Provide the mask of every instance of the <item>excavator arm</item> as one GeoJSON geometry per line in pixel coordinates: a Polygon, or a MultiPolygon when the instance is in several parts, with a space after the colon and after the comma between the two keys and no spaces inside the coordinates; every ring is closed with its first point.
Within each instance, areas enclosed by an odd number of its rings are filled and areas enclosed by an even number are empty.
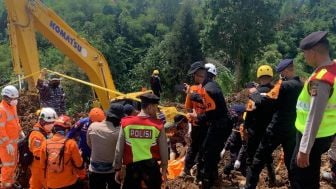
{"type": "MultiPolygon", "coordinates": [[[[90,82],[96,85],[113,90],[114,92],[116,90],[108,64],[103,55],[96,49],[89,44],[86,40],[82,38],[54,12],[41,3],[40,0],[5,0],[6,7],[8,12],[8,24],[13,61],[14,71],[18,74],[29,75],[31,74],[34,76],[27,78],[29,90],[36,90],[35,86],[39,75],[32,73],[40,72],[40,66],[37,46],[35,32],[39,32],[64,54],[68,57],[84,71],[88,77],[90,82]]],[[[95,88],[95,92],[104,109],[107,109],[109,105],[110,99],[116,97],[115,93],[108,92],[97,88],[95,88]]]]}

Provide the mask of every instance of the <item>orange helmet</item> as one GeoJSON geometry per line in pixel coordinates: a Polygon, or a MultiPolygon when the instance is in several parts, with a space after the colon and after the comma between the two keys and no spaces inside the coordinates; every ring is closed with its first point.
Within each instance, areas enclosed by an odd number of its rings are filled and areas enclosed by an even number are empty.
{"type": "Polygon", "coordinates": [[[55,126],[59,126],[63,127],[67,129],[70,128],[71,124],[71,118],[68,116],[63,115],[61,116],[57,119],[55,120],[54,125],[55,126]]]}
{"type": "Polygon", "coordinates": [[[100,122],[104,120],[105,118],[105,114],[103,110],[99,108],[92,108],[89,113],[89,119],[93,122],[100,122]]]}

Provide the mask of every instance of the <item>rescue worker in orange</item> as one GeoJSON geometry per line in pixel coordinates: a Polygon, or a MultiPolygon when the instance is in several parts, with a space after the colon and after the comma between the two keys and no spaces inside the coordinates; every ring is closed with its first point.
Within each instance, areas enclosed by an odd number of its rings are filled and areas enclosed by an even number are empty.
{"type": "Polygon", "coordinates": [[[17,89],[13,85],[9,85],[4,87],[1,92],[2,100],[0,104],[0,157],[2,164],[0,182],[1,180],[1,188],[11,188],[15,182],[15,173],[17,165],[17,160],[18,154],[17,145],[19,138],[22,134],[16,107],[18,102],[19,93],[17,89]]]}
{"type": "Polygon", "coordinates": [[[31,173],[31,177],[29,181],[30,189],[40,189],[44,187],[45,187],[45,182],[43,169],[41,167],[40,163],[40,159],[41,147],[42,143],[46,141],[48,135],[51,131],[54,122],[57,117],[57,115],[54,109],[50,108],[42,108],[39,116],[39,120],[34,126],[32,131],[29,136],[29,149],[33,154],[34,158],[32,163],[30,167],[31,173]]]}
{"type": "Polygon", "coordinates": [[[79,182],[79,180],[77,172],[82,170],[84,168],[83,164],[83,160],[80,153],[79,149],[75,140],[66,138],[66,132],[70,129],[70,125],[66,123],[68,119],[66,116],[62,116],[56,120],[55,119],[54,126],[52,129],[53,136],[49,139],[42,143],[40,158],[41,167],[44,171],[44,175],[46,179],[46,185],[48,189],[59,189],[63,188],[72,189],[81,189],[82,187],[79,182]],[[57,163],[51,161],[53,157],[53,153],[57,153],[55,152],[59,152],[57,163]]]}
{"type": "MultiPolygon", "coordinates": [[[[202,101],[200,102],[192,101],[193,98],[204,91],[202,85],[206,78],[206,69],[202,61],[197,61],[191,65],[189,72],[188,70],[188,75],[192,75],[194,81],[194,85],[190,86],[186,83],[185,86],[186,92],[187,94],[185,102],[185,107],[188,112],[192,112],[198,114],[203,114],[206,109],[202,101]]],[[[183,171],[180,176],[189,176],[191,175],[190,171],[191,169],[199,159],[196,160],[196,157],[201,157],[199,153],[208,129],[205,122],[199,121],[196,119],[189,118],[192,126],[190,135],[191,143],[187,151],[187,154],[185,160],[185,166],[183,171]]],[[[197,179],[200,180],[200,174],[198,174],[197,179]]]]}

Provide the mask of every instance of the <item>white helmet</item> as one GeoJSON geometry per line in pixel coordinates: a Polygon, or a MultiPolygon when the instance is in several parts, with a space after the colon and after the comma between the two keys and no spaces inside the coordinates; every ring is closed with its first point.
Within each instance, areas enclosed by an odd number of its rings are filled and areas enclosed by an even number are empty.
{"type": "Polygon", "coordinates": [[[207,70],[209,72],[215,75],[216,77],[217,73],[217,70],[214,64],[210,63],[206,63],[205,66],[205,67],[207,70]]]}
{"type": "Polygon", "coordinates": [[[58,117],[57,114],[53,108],[45,107],[47,108],[42,108],[40,113],[39,118],[42,119],[47,122],[54,122],[57,118],[58,117]]]}
{"type": "Polygon", "coordinates": [[[12,85],[7,85],[9,86],[4,87],[1,92],[2,97],[3,96],[6,96],[10,98],[17,98],[19,97],[19,93],[16,87],[12,85]]]}

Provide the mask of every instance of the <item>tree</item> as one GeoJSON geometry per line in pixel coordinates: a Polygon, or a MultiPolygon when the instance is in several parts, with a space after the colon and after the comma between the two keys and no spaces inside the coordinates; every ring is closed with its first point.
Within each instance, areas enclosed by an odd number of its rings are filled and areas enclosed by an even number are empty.
{"type": "Polygon", "coordinates": [[[201,40],[204,52],[216,58],[224,55],[228,60],[234,60],[237,79],[237,83],[241,84],[249,78],[248,75],[250,69],[259,50],[273,40],[275,32],[274,27],[279,16],[279,2],[275,0],[256,0],[252,1],[246,0],[207,0],[204,8],[206,17],[205,20],[205,26],[201,34],[201,40]]]}
{"type": "Polygon", "coordinates": [[[187,76],[186,75],[188,69],[193,62],[204,59],[201,51],[201,47],[198,34],[199,28],[195,23],[192,7],[192,3],[189,1],[184,1],[175,21],[172,32],[166,35],[164,40],[157,45],[151,48],[141,63],[137,65],[132,71],[131,78],[137,77],[137,81],[132,80],[132,84],[138,88],[142,87],[143,82],[148,83],[149,76],[154,69],[159,69],[165,96],[171,99],[175,98],[176,94],[174,90],[176,85],[186,80],[187,76]],[[141,78],[139,82],[139,77],[141,78]]]}

